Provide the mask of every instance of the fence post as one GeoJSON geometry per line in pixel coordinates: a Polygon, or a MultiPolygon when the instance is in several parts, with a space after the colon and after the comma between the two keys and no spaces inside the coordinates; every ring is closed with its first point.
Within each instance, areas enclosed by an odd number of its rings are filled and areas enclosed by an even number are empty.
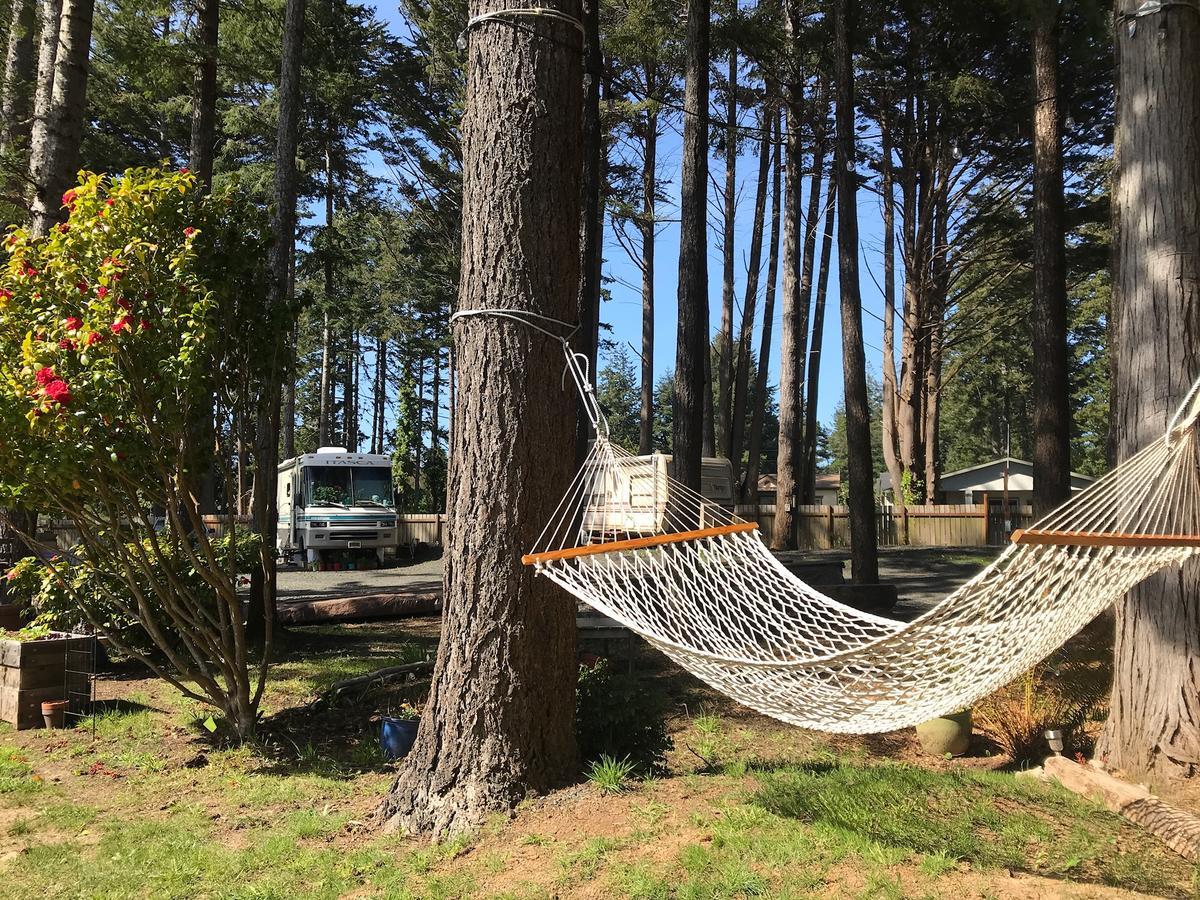
{"type": "Polygon", "coordinates": [[[827,515],[826,519],[827,525],[827,545],[829,549],[834,548],[835,544],[834,521],[834,510],[832,505],[827,507],[827,515]]]}
{"type": "Polygon", "coordinates": [[[982,540],[981,545],[986,547],[989,543],[990,531],[990,507],[988,494],[985,492],[983,500],[983,513],[982,540]]]}

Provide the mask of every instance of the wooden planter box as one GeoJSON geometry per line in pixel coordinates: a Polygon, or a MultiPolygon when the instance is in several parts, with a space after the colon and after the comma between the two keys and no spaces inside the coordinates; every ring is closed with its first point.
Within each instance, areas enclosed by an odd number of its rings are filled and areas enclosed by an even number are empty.
{"type": "Polygon", "coordinates": [[[41,703],[46,700],[66,700],[65,693],[67,651],[72,650],[86,650],[90,647],[93,637],[65,634],[55,634],[43,639],[34,641],[0,640],[0,720],[14,724],[18,730],[42,726],[41,703]]]}

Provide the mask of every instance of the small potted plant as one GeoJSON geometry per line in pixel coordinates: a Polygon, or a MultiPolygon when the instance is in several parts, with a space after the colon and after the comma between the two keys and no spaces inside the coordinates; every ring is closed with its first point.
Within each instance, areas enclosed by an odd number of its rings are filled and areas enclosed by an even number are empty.
{"type": "Polygon", "coordinates": [[[418,724],[421,713],[420,707],[406,702],[389,714],[381,717],[381,728],[380,745],[386,758],[393,760],[402,759],[410,751],[416,740],[418,724]]]}

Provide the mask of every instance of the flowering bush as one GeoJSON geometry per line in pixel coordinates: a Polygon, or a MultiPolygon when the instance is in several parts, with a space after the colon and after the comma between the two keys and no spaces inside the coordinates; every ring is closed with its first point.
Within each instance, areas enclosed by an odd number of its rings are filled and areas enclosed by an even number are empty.
{"type": "Polygon", "coordinates": [[[87,175],[62,197],[70,217],[43,239],[14,229],[3,243],[8,258],[0,272],[0,504],[18,502],[42,507],[110,485],[163,480],[165,462],[178,453],[180,433],[211,401],[221,374],[217,367],[237,357],[236,336],[221,331],[231,320],[242,338],[271,326],[249,302],[260,301],[265,238],[261,217],[240,195],[203,196],[190,173],[142,168],[114,177],[87,175]]]}
{"type": "Polygon", "coordinates": [[[231,554],[207,535],[196,500],[206,473],[217,467],[228,484],[233,452],[213,446],[229,439],[231,421],[253,422],[254,402],[271,363],[263,352],[291,323],[266,304],[266,217],[237,190],[207,196],[187,170],[131,169],[117,176],[87,174],[61,198],[69,218],[42,238],[14,228],[2,242],[7,259],[0,266],[0,504],[40,509],[71,521],[82,545],[65,559],[47,561],[38,593],[42,606],[77,615],[194,697],[220,705],[242,733],[252,726],[266,662],[260,668],[259,688],[252,693],[247,673],[246,637],[231,554]]]}

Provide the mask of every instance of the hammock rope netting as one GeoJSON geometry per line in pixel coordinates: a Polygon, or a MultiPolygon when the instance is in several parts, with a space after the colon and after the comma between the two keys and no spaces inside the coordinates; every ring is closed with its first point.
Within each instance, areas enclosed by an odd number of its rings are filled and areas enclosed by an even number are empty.
{"type": "Polygon", "coordinates": [[[994,563],[909,623],[866,613],[827,597],[794,576],[769,552],[753,525],[669,476],[664,456],[637,457],[614,445],[578,354],[563,343],[569,369],[598,434],[589,455],[525,561],[592,608],[626,626],[709,685],[757,711],[801,727],[840,733],[870,733],[894,730],[962,709],[1036,665],[1132,588],[1156,572],[1178,566],[1200,552],[1200,484],[1196,422],[1200,412],[1200,381],[1194,386],[1162,436],[1015,538],[994,563]]]}

